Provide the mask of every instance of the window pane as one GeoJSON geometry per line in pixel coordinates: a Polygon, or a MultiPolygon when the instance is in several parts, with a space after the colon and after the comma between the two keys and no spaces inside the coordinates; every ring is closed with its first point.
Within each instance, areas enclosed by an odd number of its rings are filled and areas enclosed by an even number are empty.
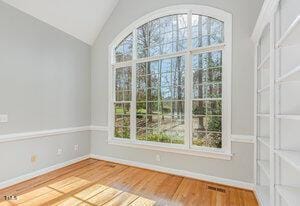
{"type": "Polygon", "coordinates": [[[153,114],[157,114],[159,113],[159,109],[158,106],[159,108],[158,102],[147,102],[147,114],[151,115],[153,114]]]}
{"type": "Polygon", "coordinates": [[[193,84],[200,85],[198,84],[202,84],[206,81],[207,77],[207,71],[202,69],[196,69],[198,70],[194,70],[193,73],[193,84]]]}
{"type": "Polygon", "coordinates": [[[115,131],[114,136],[118,138],[123,138],[123,128],[121,127],[115,127],[115,131]]]}
{"type": "Polygon", "coordinates": [[[172,110],[174,102],[170,101],[161,101],[161,105],[160,105],[162,113],[165,115],[170,115],[172,114],[172,110]]]}
{"type": "Polygon", "coordinates": [[[131,91],[124,91],[123,96],[124,94],[124,99],[123,97],[124,101],[130,101],[131,99],[131,91]]]}
{"type": "Polygon", "coordinates": [[[208,46],[216,44],[223,43],[224,41],[224,24],[223,22],[213,18],[205,16],[199,15],[192,15],[192,44],[193,48],[200,47],[208,46]]]}
{"type": "Polygon", "coordinates": [[[115,115],[130,115],[130,103],[115,103],[115,115]]]}
{"type": "Polygon", "coordinates": [[[122,103],[116,103],[115,106],[115,116],[119,115],[123,115],[124,114],[123,105],[122,103]]]}
{"type": "Polygon", "coordinates": [[[144,82],[145,74],[147,74],[145,88],[146,86],[146,93],[142,92],[144,90],[139,90],[141,83],[137,84],[137,108],[136,112],[137,118],[137,139],[142,140],[167,143],[184,144],[184,80],[185,76],[184,59],[183,57],[177,57],[166,59],[137,64],[137,68],[139,68],[136,73],[137,82],[144,82]],[[145,128],[146,132],[140,129],[145,128]]]}
{"type": "Polygon", "coordinates": [[[142,90],[138,90],[138,87],[136,93],[137,91],[137,95],[136,100],[139,101],[146,101],[147,94],[146,89],[142,90]]]}
{"type": "Polygon", "coordinates": [[[116,103],[114,104],[115,112],[115,120],[114,125],[115,129],[114,136],[117,138],[130,138],[130,103],[116,103]]]}
{"type": "Polygon", "coordinates": [[[197,117],[193,117],[193,131],[196,132],[201,132],[199,131],[205,132],[207,129],[207,118],[204,116],[199,116],[197,117]]]}
{"type": "Polygon", "coordinates": [[[196,146],[212,147],[221,148],[222,116],[222,51],[213,51],[215,52],[210,52],[193,55],[192,59],[193,81],[193,98],[192,102],[193,136],[192,144],[196,146]]]}
{"type": "Polygon", "coordinates": [[[118,64],[118,62],[122,62],[132,60],[132,52],[133,38],[132,34],[130,34],[122,41],[119,44],[115,49],[115,60],[118,64]]]}
{"type": "Polygon", "coordinates": [[[146,115],[138,115],[136,116],[137,120],[136,118],[137,123],[137,127],[140,128],[146,128],[146,115]]]}
{"type": "Polygon", "coordinates": [[[167,54],[187,49],[187,14],[180,14],[178,15],[172,15],[159,18],[151,21],[137,28],[137,50],[138,58],[142,58],[150,56],[154,56],[163,54],[167,54]]]}
{"type": "Polygon", "coordinates": [[[222,115],[222,101],[220,100],[213,100],[211,101],[207,101],[207,114],[210,115],[222,115]]]}
{"type": "Polygon", "coordinates": [[[158,115],[148,115],[147,113],[147,123],[146,121],[147,125],[147,129],[159,129],[158,126],[159,128],[160,116],[158,115]]]}
{"type": "Polygon", "coordinates": [[[123,125],[123,116],[121,115],[115,115],[115,127],[122,127],[123,125]]]}
{"type": "Polygon", "coordinates": [[[202,77],[204,81],[207,79],[207,75],[206,73],[208,69],[218,68],[221,69],[222,65],[222,51],[213,51],[215,52],[200,53],[202,54],[193,55],[192,60],[192,68],[194,72],[198,70],[204,70],[205,75],[202,77]]]}
{"type": "Polygon", "coordinates": [[[222,137],[221,133],[208,133],[205,144],[206,144],[206,146],[210,147],[221,148],[222,146],[222,137]]]}
{"type": "Polygon", "coordinates": [[[123,130],[123,138],[125,138],[129,139],[130,137],[130,128],[128,127],[124,127],[123,130]]]}
{"type": "Polygon", "coordinates": [[[193,110],[192,108],[193,115],[206,115],[206,101],[193,101],[193,110]]]}
{"type": "Polygon", "coordinates": [[[136,138],[139,140],[145,140],[143,141],[147,140],[147,136],[145,127],[137,127],[137,131],[136,138]]]}
{"type": "Polygon", "coordinates": [[[123,67],[119,68],[116,68],[115,71],[115,91],[116,101],[130,101],[131,99],[131,90],[132,72],[131,67],[123,67]]]}
{"type": "Polygon", "coordinates": [[[221,98],[222,96],[222,83],[214,83],[210,84],[207,84],[206,91],[208,99],[209,98],[221,98]]]}
{"type": "Polygon", "coordinates": [[[129,115],[127,116],[123,116],[123,125],[128,127],[129,125],[130,127],[130,116],[129,115]]]}
{"type": "Polygon", "coordinates": [[[210,131],[221,132],[222,128],[221,124],[222,120],[221,117],[215,116],[208,116],[207,119],[207,127],[208,125],[207,130],[210,131]]]}
{"type": "Polygon", "coordinates": [[[117,93],[115,94],[116,96],[116,101],[122,101],[123,99],[123,91],[118,90],[114,93],[117,93]]]}
{"type": "Polygon", "coordinates": [[[212,68],[209,68],[207,72],[207,81],[210,82],[222,82],[222,68],[220,67],[216,67],[212,68]]]}
{"type": "Polygon", "coordinates": [[[193,98],[198,99],[202,99],[206,97],[206,84],[202,84],[198,85],[194,85],[193,88],[193,98]]]}
{"type": "Polygon", "coordinates": [[[136,105],[136,111],[137,115],[147,114],[146,113],[146,102],[138,102],[136,105]]]}
{"type": "Polygon", "coordinates": [[[172,97],[173,100],[184,100],[184,87],[182,86],[173,86],[172,97]]]}
{"type": "Polygon", "coordinates": [[[194,132],[193,135],[192,144],[197,146],[208,147],[218,148],[222,148],[222,137],[221,133],[212,133],[198,132],[194,132]]]}
{"type": "Polygon", "coordinates": [[[204,140],[206,137],[206,133],[204,132],[193,132],[192,144],[198,146],[204,146],[204,140]]]}

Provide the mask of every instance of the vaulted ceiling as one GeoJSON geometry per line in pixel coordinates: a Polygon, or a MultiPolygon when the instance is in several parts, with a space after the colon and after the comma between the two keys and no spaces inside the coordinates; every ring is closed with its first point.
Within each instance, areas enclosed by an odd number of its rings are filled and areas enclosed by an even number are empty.
{"type": "Polygon", "coordinates": [[[3,1],[16,8],[48,24],[67,33],[88,44],[92,45],[102,28],[108,18],[119,0],[3,0],[3,1]]]}

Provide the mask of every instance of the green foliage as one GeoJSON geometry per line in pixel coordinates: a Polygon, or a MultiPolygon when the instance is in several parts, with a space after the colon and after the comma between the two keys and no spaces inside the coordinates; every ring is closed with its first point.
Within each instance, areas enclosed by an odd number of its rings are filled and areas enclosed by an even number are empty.
{"type": "Polygon", "coordinates": [[[129,139],[130,137],[130,128],[128,127],[116,127],[115,130],[114,137],[119,138],[124,138],[129,139]]]}
{"type": "Polygon", "coordinates": [[[193,101],[193,114],[196,115],[204,115],[206,114],[205,105],[204,106],[205,102],[203,101],[193,101]]]}
{"type": "Polygon", "coordinates": [[[115,129],[114,136],[120,138],[123,136],[123,132],[122,128],[116,127],[115,129]]]}
{"type": "Polygon", "coordinates": [[[124,112],[123,108],[119,107],[116,107],[115,109],[115,113],[116,115],[120,115],[124,114],[124,112]]]}
{"type": "Polygon", "coordinates": [[[162,110],[163,113],[166,114],[171,113],[171,107],[163,107],[162,110]]]}
{"type": "Polygon", "coordinates": [[[184,143],[183,137],[178,136],[174,135],[174,136],[166,134],[167,133],[154,133],[152,134],[148,134],[138,135],[137,139],[141,140],[150,141],[165,143],[181,144],[185,144],[184,143]]]}
{"type": "Polygon", "coordinates": [[[208,124],[208,131],[216,131],[221,132],[222,127],[221,122],[221,117],[217,117],[211,116],[213,117],[209,117],[208,124]]]}
{"type": "Polygon", "coordinates": [[[140,108],[139,109],[137,108],[136,114],[146,114],[147,110],[146,112],[146,109],[140,108]]]}
{"type": "Polygon", "coordinates": [[[220,100],[216,100],[218,101],[207,101],[207,114],[210,115],[222,115],[222,101],[220,100]]]}
{"type": "Polygon", "coordinates": [[[222,146],[222,138],[221,134],[214,133],[210,133],[210,134],[202,136],[201,134],[200,137],[196,138],[192,138],[194,139],[192,141],[193,145],[199,146],[210,147],[217,148],[221,148],[222,146]]]}
{"type": "Polygon", "coordinates": [[[130,138],[130,129],[127,127],[126,126],[123,130],[123,137],[126,138],[130,138]]]}
{"type": "Polygon", "coordinates": [[[115,115],[129,115],[130,113],[130,103],[116,103],[115,106],[115,115]]]}

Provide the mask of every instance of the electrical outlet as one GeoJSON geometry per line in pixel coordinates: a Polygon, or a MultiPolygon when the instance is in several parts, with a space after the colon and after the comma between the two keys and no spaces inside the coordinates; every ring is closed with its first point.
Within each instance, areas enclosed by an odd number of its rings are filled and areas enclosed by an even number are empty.
{"type": "Polygon", "coordinates": [[[79,145],[77,144],[75,145],[74,146],[74,150],[77,151],[79,150],[79,145]]]}
{"type": "Polygon", "coordinates": [[[156,161],[161,161],[160,155],[158,153],[156,156],[156,161]]]}
{"type": "Polygon", "coordinates": [[[63,149],[59,148],[57,151],[57,155],[61,155],[63,151],[63,149]]]}
{"type": "Polygon", "coordinates": [[[8,115],[6,114],[0,114],[0,123],[7,123],[8,121],[8,115]]]}
{"type": "Polygon", "coordinates": [[[31,163],[35,163],[37,160],[37,155],[32,155],[31,158],[31,163]]]}

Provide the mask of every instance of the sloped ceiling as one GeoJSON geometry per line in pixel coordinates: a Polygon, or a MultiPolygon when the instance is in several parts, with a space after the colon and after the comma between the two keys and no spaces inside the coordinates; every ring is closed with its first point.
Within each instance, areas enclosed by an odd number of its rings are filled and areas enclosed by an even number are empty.
{"type": "Polygon", "coordinates": [[[1,0],[8,4],[40,20],[67,33],[88,44],[92,45],[102,28],[108,18],[119,0],[1,0]]]}

